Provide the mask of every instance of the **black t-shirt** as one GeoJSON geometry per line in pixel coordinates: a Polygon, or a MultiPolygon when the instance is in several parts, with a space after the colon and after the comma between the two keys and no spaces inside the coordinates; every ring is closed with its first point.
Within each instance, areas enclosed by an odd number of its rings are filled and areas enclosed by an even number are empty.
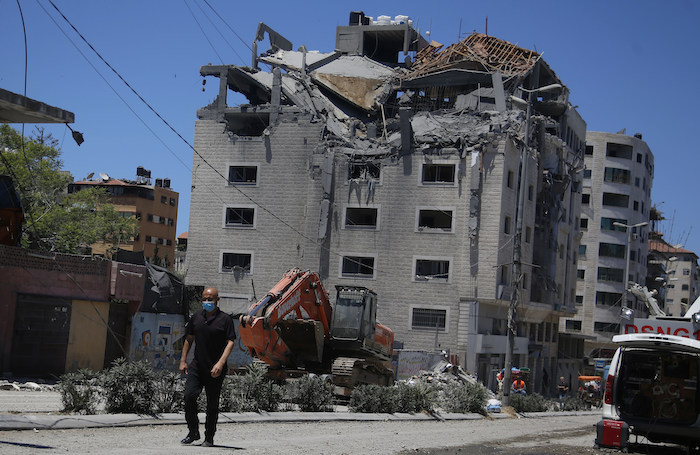
{"type": "Polygon", "coordinates": [[[193,335],[195,339],[194,356],[192,361],[188,367],[195,368],[204,373],[210,372],[215,363],[219,360],[226,346],[228,340],[235,340],[236,338],[233,319],[230,315],[221,311],[217,307],[217,311],[211,316],[207,318],[205,310],[203,310],[192,315],[185,328],[185,336],[193,335]]]}

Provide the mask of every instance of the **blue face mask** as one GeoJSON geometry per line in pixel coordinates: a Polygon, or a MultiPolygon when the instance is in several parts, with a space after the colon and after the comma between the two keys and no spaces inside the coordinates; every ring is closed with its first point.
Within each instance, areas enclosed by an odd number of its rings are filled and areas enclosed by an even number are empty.
{"type": "Polygon", "coordinates": [[[205,311],[210,312],[214,310],[215,308],[215,303],[213,302],[207,301],[203,301],[202,306],[205,311]]]}

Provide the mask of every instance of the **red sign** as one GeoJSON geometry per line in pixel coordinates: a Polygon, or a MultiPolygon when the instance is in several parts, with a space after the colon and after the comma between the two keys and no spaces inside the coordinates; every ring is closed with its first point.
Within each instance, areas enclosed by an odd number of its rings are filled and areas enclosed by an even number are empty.
{"type": "Polygon", "coordinates": [[[692,322],[688,321],[679,321],[656,319],[637,319],[630,323],[623,324],[622,331],[623,334],[628,334],[643,333],[665,335],[671,335],[698,340],[700,340],[700,329],[695,329],[692,322]]]}

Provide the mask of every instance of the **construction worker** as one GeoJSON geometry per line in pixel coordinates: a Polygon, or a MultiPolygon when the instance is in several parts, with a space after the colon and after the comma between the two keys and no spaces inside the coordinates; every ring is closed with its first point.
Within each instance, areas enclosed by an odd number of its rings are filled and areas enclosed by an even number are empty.
{"type": "Polygon", "coordinates": [[[525,395],[526,393],[526,385],[524,380],[521,379],[517,379],[512,383],[511,392],[525,395]]]}

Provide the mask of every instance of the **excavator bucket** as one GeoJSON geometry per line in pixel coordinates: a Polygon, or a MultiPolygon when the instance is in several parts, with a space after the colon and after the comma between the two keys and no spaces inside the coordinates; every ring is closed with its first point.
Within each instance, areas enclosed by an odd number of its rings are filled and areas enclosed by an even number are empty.
{"type": "Polygon", "coordinates": [[[297,319],[295,320],[285,320],[278,322],[277,331],[280,337],[300,362],[321,362],[323,353],[324,341],[324,331],[323,324],[318,321],[297,319]]]}

